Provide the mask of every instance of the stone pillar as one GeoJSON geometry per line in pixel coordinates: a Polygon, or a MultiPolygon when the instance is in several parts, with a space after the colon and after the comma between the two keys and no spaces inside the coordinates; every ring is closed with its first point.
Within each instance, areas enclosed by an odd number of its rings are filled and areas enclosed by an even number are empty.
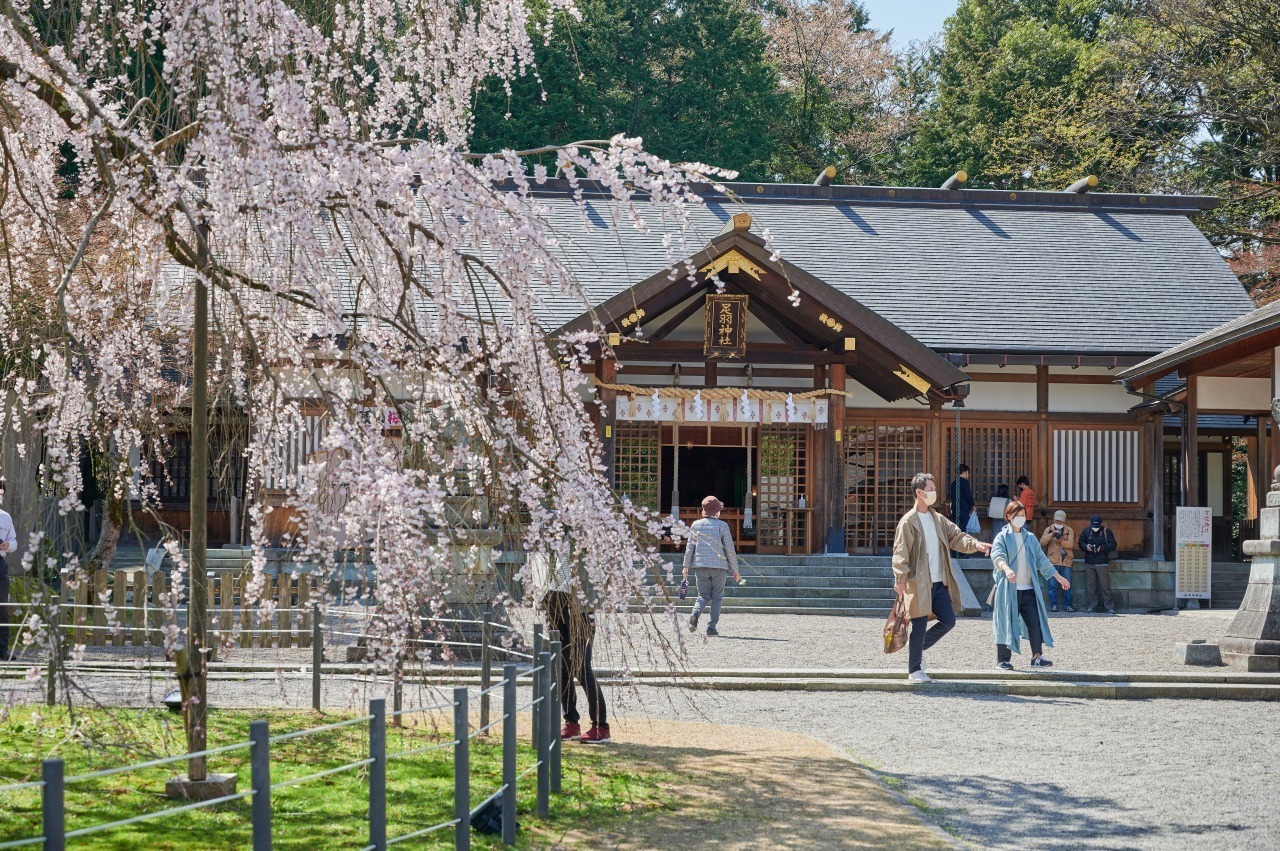
{"type": "Polygon", "coordinates": [[[1265,507],[1260,511],[1259,540],[1243,542],[1243,552],[1253,558],[1249,582],[1244,598],[1233,620],[1219,643],[1222,659],[1225,663],[1250,672],[1280,672],[1280,467],[1276,467],[1265,507]]]}

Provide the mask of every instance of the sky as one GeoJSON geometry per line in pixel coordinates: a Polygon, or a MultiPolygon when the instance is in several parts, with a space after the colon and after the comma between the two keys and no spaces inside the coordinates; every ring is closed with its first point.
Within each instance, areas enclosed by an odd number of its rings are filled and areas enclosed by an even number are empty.
{"type": "Polygon", "coordinates": [[[892,29],[894,47],[904,47],[911,41],[922,40],[940,31],[944,20],[954,11],[958,0],[863,0],[863,4],[870,14],[871,26],[879,30],[892,29]]]}

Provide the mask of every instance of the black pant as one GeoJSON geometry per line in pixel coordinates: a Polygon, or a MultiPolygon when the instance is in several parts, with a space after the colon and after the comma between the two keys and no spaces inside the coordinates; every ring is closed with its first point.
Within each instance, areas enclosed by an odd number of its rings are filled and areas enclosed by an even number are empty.
{"type": "Polygon", "coordinates": [[[555,591],[548,593],[546,600],[550,629],[558,631],[562,647],[560,671],[560,696],[565,722],[578,725],[580,718],[576,703],[576,691],[573,682],[575,676],[586,694],[589,714],[592,725],[602,727],[607,726],[607,713],[605,701],[592,668],[592,646],[594,635],[594,620],[577,604],[570,593],[555,591]]]}
{"type": "MultiPolygon", "coordinates": [[[[1034,589],[1018,589],[1017,593],[1019,613],[1022,619],[1026,623],[1033,656],[1041,655],[1043,644],[1043,635],[1039,609],[1034,589]]],[[[1002,662],[1011,661],[1012,655],[1010,648],[1006,645],[997,644],[997,661],[1002,662]]]]}
{"type": "Polygon", "coordinates": [[[955,626],[956,620],[949,592],[945,584],[941,582],[933,582],[931,595],[932,611],[937,618],[936,624],[926,630],[928,623],[928,617],[913,618],[909,639],[909,674],[920,670],[924,650],[929,649],[955,626]]]}

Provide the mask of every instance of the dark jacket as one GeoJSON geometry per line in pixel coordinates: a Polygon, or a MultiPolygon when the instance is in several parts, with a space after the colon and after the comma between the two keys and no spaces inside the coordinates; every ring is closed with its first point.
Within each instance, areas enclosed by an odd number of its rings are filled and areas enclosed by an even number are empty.
{"type": "Polygon", "coordinates": [[[971,485],[968,479],[958,477],[951,483],[950,496],[953,520],[964,530],[969,517],[975,506],[971,485]]]}
{"type": "Polygon", "coordinates": [[[1107,565],[1109,561],[1109,552],[1118,548],[1112,531],[1107,527],[1103,526],[1095,533],[1092,527],[1087,527],[1078,535],[1078,546],[1086,563],[1093,565],[1107,565]]]}

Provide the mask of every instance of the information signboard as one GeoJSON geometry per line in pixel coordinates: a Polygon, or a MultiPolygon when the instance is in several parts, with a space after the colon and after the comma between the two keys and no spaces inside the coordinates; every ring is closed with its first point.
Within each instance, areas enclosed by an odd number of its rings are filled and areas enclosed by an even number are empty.
{"type": "Polygon", "coordinates": [[[1176,562],[1175,597],[1181,599],[1211,599],[1211,507],[1183,507],[1179,506],[1176,511],[1176,562]]]}

